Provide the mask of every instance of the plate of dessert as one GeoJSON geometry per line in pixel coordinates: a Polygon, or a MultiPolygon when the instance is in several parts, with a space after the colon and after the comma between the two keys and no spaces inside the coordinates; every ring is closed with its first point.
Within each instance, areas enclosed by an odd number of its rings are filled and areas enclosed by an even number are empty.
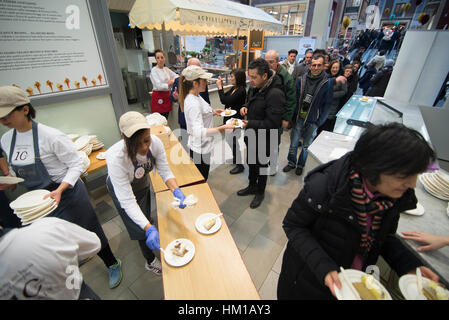
{"type": "Polygon", "coordinates": [[[399,288],[405,299],[410,300],[449,300],[449,291],[443,287],[439,284],[427,278],[423,277],[422,280],[422,292],[420,293],[418,289],[417,276],[412,274],[408,274],[403,276],[399,280],[399,288]]]}
{"type": "Polygon", "coordinates": [[[342,289],[338,289],[335,285],[334,289],[338,300],[359,300],[359,298],[362,300],[392,300],[392,298],[386,289],[375,277],[371,275],[358,270],[350,269],[344,270],[346,278],[351,284],[353,288],[351,288],[340,271],[339,278],[342,285],[342,289]]]}
{"type": "Polygon", "coordinates": [[[181,238],[173,241],[169,244],[164,251],[164,258],[167,264],[174,267],[178,267],[183,266],[189,263],[193,259],[195,252],[195,246],[190,240],[181,238]]]}
{"type": "Polygon", "coordinates": [[[243,128],[243,121],[239,119],[235,118],[232,118],[226,121],[227,126],[228,125],[232,125],[236,128],[243,128]]]}
{"type": "Polygon", "coordinates": [[[195,226],[198,232],[202,233],[203,234],[212,234],[216,232],[221,228],[222,222],[219,215],[218,215],[214,213],[205,213],[200,216],[196,219],[195,226]]]}
{"type": "Polygon", "coordinates": [[[225,117],[227,117],[235,115],[238,112],[235,110],[230,109],[232,108],[226,108],[225,111],[223,111],[220,115],[220,116],[225,117]]]}

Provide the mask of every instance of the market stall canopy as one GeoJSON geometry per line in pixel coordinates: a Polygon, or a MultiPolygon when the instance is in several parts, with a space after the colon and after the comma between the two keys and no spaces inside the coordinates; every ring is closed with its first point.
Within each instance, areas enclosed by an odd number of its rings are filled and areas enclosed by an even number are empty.
{"type": "Polygon", "coordinates": [[[282,32],[283,24],[261,9],[225,0],[151,0],[136,0],[129,14],[130,25],[132,28],[137,27],[141,29],[154,29],[161,30],[164,22],[166,30],[171,30],[178,35],[232,36],[236,36],[240,32],[244,30],[263,30],[266,35],[280,34],[282,32]]]}

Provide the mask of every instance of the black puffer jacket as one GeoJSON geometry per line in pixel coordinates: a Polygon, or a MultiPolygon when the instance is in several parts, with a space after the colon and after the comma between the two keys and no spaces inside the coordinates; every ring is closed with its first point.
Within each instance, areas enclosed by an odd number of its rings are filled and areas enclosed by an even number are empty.
{"type": "Polygon", "coordinates": [[[251,138],[252,130],[256,135],[257,139],[257,143],[250,142],[248,148],[248,152],[257,152],[258,141],[265,130],[265,132],[267,151],[266,155],[270,155],[269,150],[275,147],[277,149],[278,144],[277,131],[281,126],[282,122],[282,116],[284,112],[284,108],[286,101],[284,90],[283,82],[279,75],[270,69],[269,79],[263,88],[250,88],[248,92],[247,106],[248,110],[247,116],[248,122],[246,135],[251,138]],[[277,130],[271,135],[276,138],[270,146],[270,129],[277,130]]]}
{"type": "MultiPolygon", "coordinates": [[[[310,172],[305,179],[305,184],[298,197],[294,200],[283,221],[283,227],[288,238],[288,244],[283,257],[282,268],[278,284],[278,299],[334,299],[328,287],[324,285],[324,278],[331,271],[338,271],[341,266],[350,269],[359,247],[361,234],[356,215],[352,209],[350,194],[351,186],[349,179],[351,152],[341,158],[323,165],[310,172]]],[[[370,265],[375,265],[380,254],[386,261],[400,276],[422,265],[417,257],[403,245],[400,239],[395,236],[401,211],[412,209],[416,207],[417,200],[412,189],[408,189],[401,198],[394,200],[394,205],[384,215],[381,228],[378,233],[376,240],[365,262],[363,271],[370,265]]]]}
{"type": "Polygon", "coordinates": [[[385,67],[384,67],[380,70],[371,78],[370,83],[371,81],[371,86],[368,90],[366,94],[368,96],[379,97],[383,97],[385,93],[387,87],[391,76],[392,75],[393,67],[389,66],[385,67]]]}

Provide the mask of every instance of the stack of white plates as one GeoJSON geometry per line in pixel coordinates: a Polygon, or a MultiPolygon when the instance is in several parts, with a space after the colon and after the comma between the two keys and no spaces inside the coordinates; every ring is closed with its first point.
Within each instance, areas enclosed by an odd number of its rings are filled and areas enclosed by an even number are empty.
{"type": "Polygon", "coordinates": [[[54,199],[49,197],[43,201],[44,196],[50,193],[48,190],[39,189],[25,193],[12,202],[11,201],[10,206],[14,211],[14,212],[21,220],[23,225],[27,225],[33,222],[38,219],[43,217],[49,214],[54,211],[58,207],[54,199]]]}
{"type": "Polygon", "coordinates": [[[104,147],[104,144],[99,140],[98,140],[97,136],[93,135],[94,136],[90,136],[90,140],[89,143],[92,144],[92,151],[95,151],[100,149],[104,147]]]}
{"type": "Polygon", "coordinates": [[[421,174],[419,177],[420,182],[422,183],[426,191],[432,195],[440,199],[448,201],[449,199],[449,175],[448,175],[440,170],[434,172],[421,174]]]}

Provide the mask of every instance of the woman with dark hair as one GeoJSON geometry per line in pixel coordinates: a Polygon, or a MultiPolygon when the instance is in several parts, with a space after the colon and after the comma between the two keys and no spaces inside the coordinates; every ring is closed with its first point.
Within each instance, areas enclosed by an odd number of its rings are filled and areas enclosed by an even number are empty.
{"type": "MultiPolygon", "coordinates": [[[[232,86],[229,90],[225,93],[223,89],[223,82],[221,77],[218,78],[217,83],[218,90],[219,96],[221,102],[227,110],[229,108],[237,112],[235,115],[227,117],[225,116],[223,121],[224,125],[230,118],[244,119],[240,114],[241,107],[245,104],[246,100],[246,77],[244,69],[233,69],[230,75],[230,79],[232,86]]],[[[231,135],[232,142],[228,141],[229,144],[232,149],[233,158],[233,162],[236,166],[231,170],[230,169],[230,174],[237,174],[244,171],[243,161],[238,163],[237,161],[238,139],[240,137],[241,129],[235,134],[231,135]]]]}
{"type": "Polygon", "coordinates": [[[150,129],[145,117],[138,112],[131,111],[122,115],[119,121],[119,125],[122,135],[122,139],[109,148],[106,153],[106,161],[108,170],[107,189],[127,229],[131,240],[138,240],[141,251],[146,260],[145,268],[159,275],[162,271],[160,262],[151,250],[160,250],[159,235],[154,223],[155,219],[151,217],[150,173],[155,167],[165,183],[173,193],[174,197],[180,200],[180,208],[184,208],[185,197],[178,185],[176,180],[169,167],[163,145],[158,137],[151,134],[150,129]]]}
{"type": "Polygon", "coordinates": [[[327,119],[323,125],[319,129],[318,135],[322,130],[333,131],[336,120],[336,115],[338,112],[341,98],[345,96],[347,92],[347,86],[346,82],[340,81],[336,81],[337,77],[343,75],[343,69],[341,61],[338,59],[330,62],[328,71],[332,79],[333,89],[333,96],[332,105],[329,112],[327,119]]]}
{"type": "Polygon", "coordinates": [[[170,98],[170,90],[174,82],[178,75],[171,70],[165,66],[165,54],[162,50],[158,49],[155,52],[155,57],[157,62],[156,66],[152,68],[150,76],[151,81],[153,86],[153,90],[151,98],[151,113],[157,112],[164,116],[164,117],[168,119],[169,113],[172,109],[172,102],[170,98]]]}
{"type": "Polygon", "coordinates": [[[340,267],[365,271],[368,266],[375,265],[380,255],[399,276],[409,273],[415,273],[418,266],[423,276],[435,281],[440,278],[428,268],[423,266],[420,260],[404,245],[396,234],[400,213],[416,207],[417,201],[414,190],[418,174],[426,171],[430,163],[435,160],[435,153],[419,132],[397,123],[369,127],[358,140],[353,151],[340,158],[317,167],[306,176],[303,188],[284,218],[283,224],[288,240],[278,284],[278,299],[335,299],[335,287],[342,288],[338,274],[340,267]]]}
{"type": "Polygon", "coordinates": [[[179,81],[179,102],[181,109],[185,114],[188,136],[188,146],[190,149],[190,155],[199,171],[200,171],[206,182],[208,178],[210,166],[210,158],[212,147],[213,135],[226,129],[234,129],[234,126],[226,124],[215,128],[213,126],[213,115],[218,116],[225,110],[221,109],[214,109],[198,94],[204,91],[207,84],[207,80],[211,78],[212,74],[204,71],[201,67],[192,65],[184,69],[179,81]]]}
{"type": "Polygon", "coordinates": [[[58,205],[56,209],[48,215],[69,221],[97,234],[101,241],[101,249],[98,254],[109,270],[109,288],[116,288],[120,283],[122,278],[121,261],[114,256],[95,212],[90,202],[86,188],[80,177],[84,170],[83,160],[73,142],[63,133],[58,130],[34,121],[36,111],[31,105],[29,99],[24,91],[14,86],[0,87],[0,122],[5,126],[12,129],[6,132],[1,138],[1,148],[6,154],[10,168],[14,171],[16,176],[23,178],[26,181],[19,183],[29,190],[44,189],[49,190],[50,194],[44,197],[54,198],[58,205]]]}

